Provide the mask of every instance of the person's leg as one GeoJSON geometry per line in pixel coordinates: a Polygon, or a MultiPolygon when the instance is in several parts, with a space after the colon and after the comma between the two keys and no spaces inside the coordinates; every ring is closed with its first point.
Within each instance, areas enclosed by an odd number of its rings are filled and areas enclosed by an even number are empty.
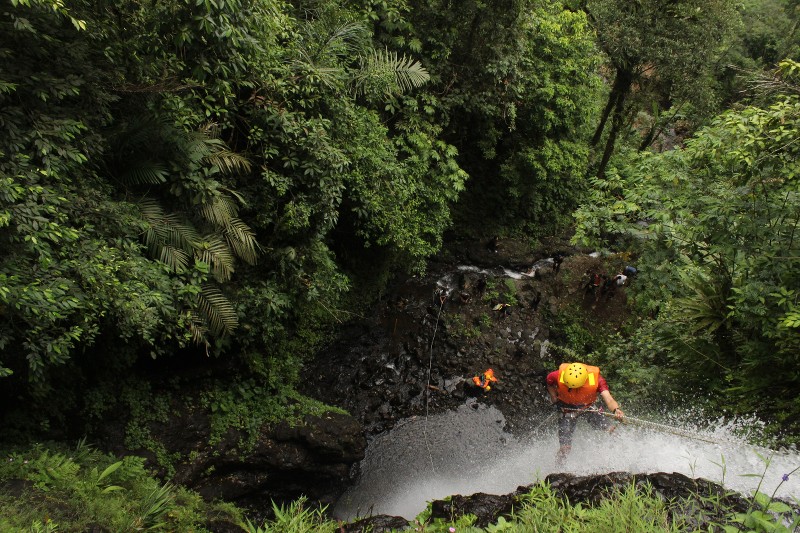
{"type": "Polygon", "coordinates": [[[556,466],[562,466],[571,450],[571,442],[578,418],[572,413],[562,413],[559,419],[558,426],[559,449],[556,455],[556,466]]]}
{"type": "Polygon", "coordinates": [[[611,418],[597,411],[591,411],[586,413],[586,417],[587,421],[592,428],[596,430],[605,430],[611,433],[616,427],[611,418]]]}

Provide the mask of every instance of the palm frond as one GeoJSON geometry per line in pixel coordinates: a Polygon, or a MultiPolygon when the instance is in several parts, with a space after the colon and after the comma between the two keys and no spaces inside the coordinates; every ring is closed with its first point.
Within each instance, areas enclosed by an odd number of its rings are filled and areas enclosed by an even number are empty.
{"type": "Polygon", "coordinates": [[[332,88],[336,87],[338,81],[344,79],[345,75],[344,69],[340,67],[327,67],[315,64],[309,56],[308,58],[304,53],[301,59],[293,61],[290,65],[293,70],[304,73],[306,77],[315,79],[327,88],[332,88]]]}
{"type": "Polygon", "coordinates": [[[207,284],[202,286],[201,292],[198,295],[198,310],[208,326],[210,332],[215,335],[231,334],[238,326],[238,316],[234,307],[231,303],[222,293],[217,287],[207,284]]]}
{"type": "Polygon", "coordinates": [[[190,260],[190,255],[183,250],[169,245],[160,246],[158,260],[170,267],[174,272],[183,272],[188,268],[190,260]]]}
{"type": "Polygon", "coordinates": [[[144,199],[139,204],[140,212],[147,225],[143,235],[144,243],[152,256],[168,266],[175,272],[181,272],[188,268],[192,255],[201,240],[195,228],[177,213],[168,213],[156,202],[151,199],[144,199]]]}
{"type": "Polygon", "coordinates": [[[231,197],[218,193],[213,195],[210,201],[205,202],[199,206],[199,210],[202,217],[210,223],[218,227],[224,227],[231,222],[229,221],[238,215],[238,207],[231,197]]]}
{"type": "Polygon", "coordinates": [[[196,311],[192,311],[190,317],[189,329],[191,336],[193,342],[198,345],[205,345],[207,349],[209,345],[207,337],[208,329],[205,321],[196,311]]]}
{"type": "Polygon", "coordinates": [[[252,265],[256,263],[261,250],[254,233],[247,224],[238,219],[234,218],[229,221],[223,232],[226,241],[237,257],[252,265]]]}
{"type": "Polygon", "coordinates": [[[207,236],[205,241],[200,244],[196,252],[196,258],[210,265],[211,270],[218,281],[228,281],[234,271],[234,266],[235,260],[230,248],[217,234],[212,234],[207,236]]]}
{"type": "Polygon", "coordinates": [[[231,174],[239,172],[248,172],[253,168],[250,162],[247,158],[228,149],[224,149],[213,152],[205,159],[210,163],[218,168],[222,173],[231,174]]]}
{"type": "Polygon", "coordinates": [[[363,23],[354,21],[338,23],[333,23],[323,18],[306,22],[303,27],[303,40],[297,55],[290,63],[291,68],[327,87],[331,88],[346,81],[347,74],[343,64],[351,58],[360,56],[362,51],[366,49],[369,42],[367,30],[363,23]]]}
{"type": "Polygon", "coordinates": [[[194,226],[178,213],[172,212],[167,212],[153,199],[145,198],[138,203],[140,212],[149,226],[145,236],[145,244],[149,247],[161,245],[170,245],[188,251],[194,249],[200,238],[194,226]]]}
{"type": "Polygon", "coordinates": [[[182,144],[182,150],[186,157],[193,163],[199,163],[212,154],[213,152],[211,145],[209,145],[209,138],[205,132],[201,130],[187,134],[182,144]]]}
{"type": "Polygon", "coordinates": [[[164,164],[158,162],[143,160],[137,160],[133,165],[129,165],[118,177],[124,183],[131,185],[158,185],[166,182],[169,175],[169,171],[164,164]]]}
{"type": "Polygon", "coordinates": [[[363,94],[371,92],[381,92],[385,94],[401,94],[421,86],[429,81],[430,76],[426,69],[417,60],[386,50],[374,50],[372,54],[363,58],[361,68],[354,80],[354,87],[357,94],[363,94]]]}
{"type": "Polygon", "coordinates": [[[304,34],[305,40],[308,44],[302,51],[311,64],[325,63],[330,64],[330,58],[337,57],[346,57],[358,55],[367,42],[368,33],[364,24],[357,21],[344,22],[331,27],[323,20],[315,20],[304,25],[304,34]]]}
{"type": "Polygon", "coordinates": [[[727,323],[726,308],[726,303],[720,289],[713,283],[701,276],[693,278],[682,273],[681,277],[686,285],[694,294],[683,298],[677,298],[673,301],[680,311],[679,316],[686,321],[690,332],[694,335],[698,335],[702,333],[712,333],[727,323]]]}
{"type": "Polygon", "coordinates": [[[205,142],[210,152],[205,156],[205,160],[215,166],[223,173],[235,173],[240,171],[249,172],[252,167],[250,161],[242,155],[232,151],[228,147],[221,139],[215,138],[207,138],[205,142]]]}

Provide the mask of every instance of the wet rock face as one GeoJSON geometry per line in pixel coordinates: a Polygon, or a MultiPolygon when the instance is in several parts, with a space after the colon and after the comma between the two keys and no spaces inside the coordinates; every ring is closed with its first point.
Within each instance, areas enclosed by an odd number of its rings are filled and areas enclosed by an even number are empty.
{"type": "Polygon", "coordinates": [[[547,368],[541,363],[542,348],[547,328],[540,323],[527,295],[530,290],[523,282],[516,296],[523,301],[515,304],[509,315],[494,310],[497,298],[483,298],[475,287],[480,286],[477,275],[467,275],[461,279],[444,302],[435,301],[436,277],[424,280],[413,279],[397,286],[397,296],[376,306],[364,323],[343,330],[338,340],[305,368],[302,392],[345,409],[361,421],[368,435],[376,435],[390,429],[401,419],[453,409],[472,396],[507,410],[510,424],[524,423],[525,417],[544,405],[542,384],[547,368]],[[487,392],[473,386],[472,377],[492,368],[499,381],[487,392]],[[459,296],[458,287],[464,287],[470,298],[459,296]]]}
{"type": "Polygon", "coordinates": [[[565,333],[553,329],[554,318],[566,305],[584,305],[593,319],[612,322],[624,316],[625,290],[619,291],[614,300],[602,303],[602,313],[591,312],[592,299],[584,299],[580,276],[588,268],[601,268],[599,260],[572,249],[557,271],[550,251],[532,252],[523,244],[504,241],[498,252],[488,252],[482,244],[460,249],[462,255],[431,263],[426,276],[396,280],[385,298],[366,311],[363,320],[343,327],[337,339],[305,366],[301,381],[302,393],[342,408],[361,421],[369,437],[391,429],[400,420],[454,409],[472,396],[504,413],[509,431],[530,429],[530,421],[543,411],[549,411],[549,401],[544,385],[545,375],[560,363],[550,352],[550,341],[560,341],[565,333]],[[491,368],[498,380],[488,392],[472,385],[472,378],[491,368]]]}

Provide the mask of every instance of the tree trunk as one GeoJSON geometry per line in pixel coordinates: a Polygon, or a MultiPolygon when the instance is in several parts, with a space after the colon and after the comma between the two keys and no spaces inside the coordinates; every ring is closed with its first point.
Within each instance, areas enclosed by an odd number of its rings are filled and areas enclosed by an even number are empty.
{"type": "Polygon", "coordinates": [[[643,151],[649,147],[653,142],[657,135],[661,134],[662,128],[658,125],[658,121],[655,121],[649,130],[647,136],[643,139],[638,148],[639,152],[643,151]]]}
{"type": "Polygon", "coordinates": [[[611,130],[607,139],[603,155],[597,171],[597,176],[601,178],[604,177],[606,167],[615,147],[616,138],[623,122],[625,101],[631,89],[633,77],[631,72],[626,70],[621,71],[618,69],[612,93],[615,97],[612,107],[614,111],[613,116],[611,130]]]}
{"type": "Polygon", "coordinates": [[[601,116],[600,121],[591,140],[591,146],[596,146],[599,142],[607,120],[614,106],[614,103],[617,97],[616,92],[617,81],[620,77],[617,75],[606,105],[601,116]]]}

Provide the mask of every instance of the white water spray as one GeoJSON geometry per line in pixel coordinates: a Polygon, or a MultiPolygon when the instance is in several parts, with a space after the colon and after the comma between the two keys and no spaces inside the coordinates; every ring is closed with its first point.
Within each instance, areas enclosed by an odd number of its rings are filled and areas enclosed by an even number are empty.
{"type": "Polygon", "coordinates": [[[584,421],[579,422],[573,440],[572,452],[563,468],[556,468],[554,459],[558,444],[555,430],[556,417],[546,413],[532,424],[532,433],[518,439],[504,430],[505,420],[500,410],[476,402],[447,413],[408,420],[372,441],[361,464],[361,476],[355,485],[345,493],[334,508],[334,515],[344,520],[379,514],[399,516],[411,520],[424,510],[428,502],[456,494],[468,495],[474,493],[507,494],[522,486],[532,484],[554,471],[585,475],[622,471],[634,473],[675,472],[720,483],[727,488],[748,495],[757,489],[770,496],[777,488],[776,496],[784,498],[800,497],[800,472],[790,476],[786,482],[782,478],[800,465],[800,455],[794,451],[774,451],[749,445],[744,439],[735,435],[733,425],[721,425],[701,432],[695,428],[676,428],[676,434],[636,425],[619,425],[613,433],[592,430],[584,421]],[[698,434],[703,440],[689,438],[691,433],[698,434]]]}

